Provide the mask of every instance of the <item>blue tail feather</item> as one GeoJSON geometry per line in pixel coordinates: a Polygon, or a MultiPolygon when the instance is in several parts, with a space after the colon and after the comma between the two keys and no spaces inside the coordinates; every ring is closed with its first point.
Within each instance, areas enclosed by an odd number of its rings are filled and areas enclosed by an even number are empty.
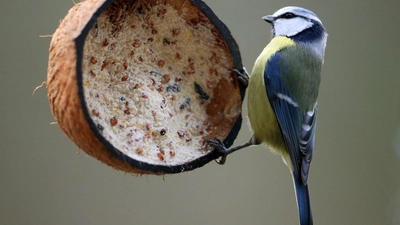
{"type": "Polygon", "coordinates": [[[293,181],[295,188],[296,195],[298,208],[300,223],[300,225],[312,225],[313,221],[311,207],[309,195],[308,184],[303,184],[302,179],[294,174],[293,175],[293,181]]]}

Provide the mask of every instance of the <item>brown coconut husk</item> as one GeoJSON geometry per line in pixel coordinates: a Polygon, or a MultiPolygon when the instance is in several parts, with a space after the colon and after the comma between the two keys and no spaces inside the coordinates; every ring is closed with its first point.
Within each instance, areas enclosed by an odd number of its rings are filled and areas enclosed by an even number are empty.
{"type": "MultiPolygon", "coordinates": [[[[126,15],[145,12],[149,8],[159,4],[164,5],[170,5],[179,12],[182,12],[183,17],[190,25],[195,26],[200,23],[209,25],[215,37],[215,44],[213,48],[221,48],[229,62],[226,68],[241,69],[240,53],[229,31],[225,26],[202,1],[177,0],[149,1],[139,0],[135,1],[121,0],[112,1],[100,0],[87,0],[75,5],[61,22],[55,33],[53,34],[49,52],[48,76],[47,80],[48,96],[52,112],[58,124],[64,133],[82,150],[106,164],[122,171],[139,174],[157,174],[176,173],[190,170],[200,167],[221,155],[218,151],[212,151],[205,145],[197,150],[206,152],[202,156],[189,161],[171,165],[160,163],[149,163],[128,156],[120,149],[115,148],[101,133],[93,120],[87,107],[84,95],[82,64],[86,37],[94,25],[98,17],[104,13],[111,17],[114,25],[113,35],[124,30],[118,24],[123,21],[126,15]]],[[[226,72],[213,89],[212,99],[208,100],[206,111],[209,122],[203,140],[218,138],[224,141],[227,146],[231,145],[236,137],[241,125],[241,106],[245,89],[237,80],[237,74],[227,69],[226,72]]]]}

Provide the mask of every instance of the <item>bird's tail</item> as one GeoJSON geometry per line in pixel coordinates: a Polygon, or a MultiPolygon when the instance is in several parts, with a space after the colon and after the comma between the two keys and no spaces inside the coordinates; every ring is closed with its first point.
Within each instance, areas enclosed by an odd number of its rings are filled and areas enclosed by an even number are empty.
{"type": "Polygon", "coordinates": [[[295,188],[296,195],[298,208],[300,223],[300,225],[312,225],[313,221],[311,207],[309,195],[308,185],[303,183],[301,178],[293,174],[293,181],[295,188]]]}

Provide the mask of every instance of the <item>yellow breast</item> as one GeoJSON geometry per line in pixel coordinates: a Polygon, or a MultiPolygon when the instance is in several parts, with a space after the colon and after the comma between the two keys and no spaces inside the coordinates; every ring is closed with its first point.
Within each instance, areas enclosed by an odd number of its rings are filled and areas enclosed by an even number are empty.
{"type": "Polygon", "coordinates": [[[268,61],[276,52],[288,47],[296,45],[291,39],[280,36],[272,39],[270,43],[266,46],[256,61],[251,74],[248,89],[248,114],[250,125],[256,139],[257,140],[266,144],[274,151],[281,154],[286,155],[286,151],[278,124],[274,113],[269,102],[264,81],[264,72],[265,66],[268,61]]]}

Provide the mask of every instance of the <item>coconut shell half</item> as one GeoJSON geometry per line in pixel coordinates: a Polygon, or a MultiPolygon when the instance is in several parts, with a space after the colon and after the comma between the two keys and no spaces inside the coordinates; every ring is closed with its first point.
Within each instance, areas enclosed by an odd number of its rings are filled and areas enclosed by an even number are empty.
{"type": "Polygon", "coordinates": [[[236,137],[241,126],[241,109],[245,88],[237,79],[237,74],[231,69],[241,69],[242,65],[239,49],[228,29],[204,2],[197,0],[87,0],[75,5],[67,14],[54,34],[51,41],[47,80],[48,96],[52,112],[59,126],[74,143],[88,154],[119,170],[140,174],[167,174],[193,170],[219,157],[219,152],[203,143],[207,140],[219,138],[229,147],[236,137]]]}

